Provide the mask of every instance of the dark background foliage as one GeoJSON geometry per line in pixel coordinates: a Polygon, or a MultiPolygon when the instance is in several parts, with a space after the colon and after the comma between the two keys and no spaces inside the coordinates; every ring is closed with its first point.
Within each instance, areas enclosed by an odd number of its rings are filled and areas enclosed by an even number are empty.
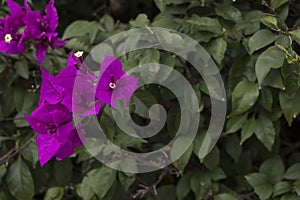
{"type": "MultiPolygon", "coordinates": [[[[65,66],[68,52],[79,50],[89,51],[100,42],[116,33],[136,27],[156,26],[173,29],[189,35],[203,45],[212,56],[220,69],[227,91],[228,115],[222,135],[214,149],[203,159],[198,159],[198,152],[202,139],[202,134],[207,128],[210,116],[209,98],[202,79],[189,64],[174,57],[169,53],[156,50],[131,52],[122,62],[129,69],[139,64],[151,62],[163,63],[175,68],[190,80],[198,96],[201,109],[201,119],[198,134],[193,144],[183,156],[171,166],[155,172],[140,174],[132,174],[115,171],[106,167],[97,161],[81,148],[72,156],[62,161],[51,160],[42,169],[38,163],[37,150],[34,141],[34,133],[23,118],[23,113],[29,114],[36,108],[41,80],[38,64],[35,60],[32,48],[23,55],[8,55],[0,53],[0,200],[13,199],[23,200],[32,199],[154,199],[210,199],[223,200],[246,199],[267,199],[296,200],[300,198],[300,119],[298,115],[300,111],[300,45],[300,2],[296,0],[238,0],[234,1],[224,0],[215,1],[209,0],[93,0],[80,1],[59,0],[56,4],[60,17],[59,30],[62,37],[69,40],[66,47],[49,53],[43,67],[53,74],[58,73],[65,66]]],[[[152,150],[168,142],[176,132],[176,125],[181,118],[177,100],[165,90],[155,85],[150,85],[136,93],[130,105],[140,106],[143,114],[138,116],[132,108],[134,121],[140,124],[147,123],[148,114],[147,108],[156,103],[161,103],[167,109],[168,117],[167,124],[157,137],[147,140],[147,146],[140,140],[133,140],[122,136],[122,132],[113,122],[109,107],[103,111],[100,122],[108,136],[116,143],[127,149],[152,150]]],[[[48,1],[31,0],[31,5],[41,11],[48,1]]],[[[1,5],[0,16],[4,16],[8,12],[4,0],[1,5]]],[[[109,51],[103,50],[104,55],[109,51]]]]}

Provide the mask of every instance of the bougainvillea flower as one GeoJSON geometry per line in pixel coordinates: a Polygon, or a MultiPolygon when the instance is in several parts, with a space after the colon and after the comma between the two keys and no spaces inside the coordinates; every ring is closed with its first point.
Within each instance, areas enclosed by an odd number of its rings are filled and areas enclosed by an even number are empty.
{"type": "Polygon", "coordinates": [[[4,21],[0,22],[0,51],[5,53],[12,54],[18,54],[24,52],[26,46],[23,40],[22,36],[23,35],[18,33],[19,27],[19,22],[12,17],[8,15],[7,15],[4,21]]]}
{"type": "MultiPolygon", "coordinates": [[[[16,27],[14,28],[26,26],[23,20],[23,19],[26,14],[23,8],[17,3],[11,0],[6,0],[6,2],[10,11],[10,16],[14,22],[14,23],[16,27]]],[[[25,4],[27,5],[27,1],[25,0],[24,3],[25,4]]],[[[17,29],[18,30],[13,30],[16,32],[19,30],[17,29]]]]}
{"type": "Polygon", "coordinates": [[[100,102],[96,102],[95,97],[95,92],[96,88],[95,85],[97,78],[83,63],[82,53],[80,52],[75,53],[71,52],[68,61],[67,67],[58,74],[55,78],[54,83],[61,86],[64,90],[64,96],[62,100],[62,104],[63,104],[74,113],[82,115],[80,116],[85,116],[94,114],[98,114],[100,107],[100,102]],[[76,79],[76,84],[74,83],[76,79]]]}
{"type": "Polygon", "coordinates": [[[50,0],[46,7],[45,16],[42,16],[40,12],[32,11],[27,7],[27,12],[25,18],[24,16],[24,21],[26,25],[25,34],[25,38],[33,38],[39,42],[35,45],[36,51],[36,55],[38,62],[42,65],[44,59],[48,51],[49,45],[52,49],[56,49],[66,44],[66,42],[58,37],[58,33],[54,31],[57,29],[58,21],[58,16],[57,11],[54,5],[54,0],[50,0]]]}
{"type": "Polygon", "coordinates": [[[42,103],[55,104],[60,103],[63,98],[63,96],[64,88],[63,88],[59,85],[54,83],[55,77],[48,73],[48,72],[41,68],[41,72],[42,82],[40,92],[40,96],[39,105],[44,104],[42,103]]]}
{"type": "MultiPolygon", "coordinates": [[[[41,166],[48,162],[51,158],[55,156],[59,160],[69,156],[74,153],[74,149],[82,145],[79,135],[73,125],[72,121],[72,117],[69,111],[66,107],[61,104],[57,104],[53,105],[45,103],[38,107],[32,114],[32,116],[25,116],[26,120],[27,120],[34,131],[38,133],[38,135],[36,139],[36,143],[38,148],[38,154],[41,166]]],[[[80,135],[81,134],[85,133],[80,131],[80,135]]]]}
{"type": "Polygon", "coordinates": [[[100,101],[100,102],[108,104],[114,107],[115,105],[115,99],[124,100],[128,102],[134,92],[137,88],[137,83],[138,79],[137,78],[126,75],[122,68],[122,63],[116,58],[112,56],[106,56],[101,64],[100,68],[100,72],[99,79],[96,92],[96,96],[100,101]],[[114,97],[113,95],[114,92],[114,97]]]}

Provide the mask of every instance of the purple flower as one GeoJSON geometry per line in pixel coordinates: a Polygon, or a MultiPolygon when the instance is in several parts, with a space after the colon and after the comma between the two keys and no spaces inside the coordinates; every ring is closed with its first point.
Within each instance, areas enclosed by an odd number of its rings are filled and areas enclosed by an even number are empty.
{"type": "Polygon", "coordinates": [[[96,96],[100,101],[100,102],[108,104],[114,107],[115,105],[115,98],[121,100],[126,100],[128,105],[129,100],[134,92],[137,88],[137,83],[138,79],[134,77],[128,76],[125,73],[122,69],[122,65],[120,61],[116,58],[112,56],[106,56],[100,67],[100,72],[98,86],[97,84],[96,96]],[[113,95],[114,92],[114,97],[113,95]]]}
{"type": "Polygon", "coordinates": [[[35,11],[31,11],[28,5],[26,8],[27,12],[25,18],[24,16],[24,21],[26,25],[26,28],[24,32],[24,38],[33,38],[39,42],[35,45],[36,51],[36,55],[38,62],[42,65],[44,59],[48,51],[48,47],[49,45],[52,49],[56,49],[66,44],[66,42],[58,37],[58,33],[54,31],[57,29],[58,22],[58,18],[57,11],[54,5],[54,0],[50,0],[50,1],[46,7],[45,16],[42,16],[40,12],[35,11]]]}
{"type": "Polygon", "coordinates": [[[48,72],[41,68],[42,84],[41,83],[40,96],[39,105],[46,103],[51,104],[56,104],[62,101],[63,98],[64,88],[63,88],[57,84],[54,83],[55,77],[48,73],[48,72]]]}
{"type": "Polygon", "coordinates": [[[16,54],[24,52],[26,46],[25,44],[21,33],[19,33],[19,29],[25,25],[23,21],[23,19],[25,15],[25,13],[23,9],[20,5],[15,2],[11,0],[7,0],[7,3],[10,11],[10,15],[8,15],[3,19],[0,20],[0,51],[6,53],[12,54],[16,54]]]}
{"type": "MultiPolygon", "coordinates": [[[[16,26],[17,27],[21,27],[25,26],[23,19],[25,15],[24,9],[17,3],[11,0],[6,0],[6,2],[10,11],[10,15],[14,22],[16,26]]],[[[25,0],[24,3],[25,7],[27,5],[27,1],[25,0]]],[[[16,29],[15,31],[17,31],[16,29]]]]}
{"type": "Polygon", "coordinates": [[[95,97],[95,92],[96,88],[95,85],[97,78],[83,63],[82,53],[80,52],[75,53],[75,54],[71,52],[68,61],[67,67],[63,70],[56,76],[54,80],[54,84],[59,86],[64,89],[63,97],[62,102],[65,106],[75,114],[79,114],[82,116],[86,116],[94,114],[98,114],[101,105],[100,102],[96,102],[95,97]]]}
{"type": "Polygon", "coordinates": [[[32,114],[32,116],[25,116],[26,120],[27,120],[34,131],[38,133],[37,137],[36,142],[38,149],[38,154],[40,161],[41,166],[48,162],[54,155],[58,161],[69,156],[74,153],[74,149],[82,145],[79,134],[85,134],[82,130],[78,134],[74,126],[73,128],[72,117],[69,111],[64,105],[58,104],[53,105],[45,103],[39,106],[32,114]]]}

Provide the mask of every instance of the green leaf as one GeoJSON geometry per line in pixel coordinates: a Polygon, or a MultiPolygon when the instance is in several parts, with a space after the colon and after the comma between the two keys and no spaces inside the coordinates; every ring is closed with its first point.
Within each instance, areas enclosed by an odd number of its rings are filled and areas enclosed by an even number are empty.
{"type": "Polygon", "coordinates": [[[58,187],[51,187],[53,188],[49,188],[46,193],[44,199],[45,200],[62,200],[64,192],[64,188],[58,187]]]}
{"type": "Polygon", "coordinates": [[[273,197],[275,197],[281,195],[290,191],[291,187],[289,183],[284,181],[283,181],[276,183],[273,190],[273,197]]]}
{"type": "Polygon", "coordinates": [[[259,104],[265,108],[267,110],[271,112],[272,112],[273,98],[272,91],[268,88],[263,88],[260,93],[259,100],[259,104]]]}
{"type": "Polygon", "coordinates": [[[38,152],[37,147],[35,143],[32,143],[22,151],[21,154],[25,159],[31,162],[33,167],[35,167],[35,165],[37,162],[39,158],[38,157],[38,152]]]}
{"type": "Polygon", "coordinates": [[[136,178],[136,176],[134,175],[129,176],[125,174],[122,172],[118,172],[118,178],[121,184],[125,190],[126,191],[128,191],[129,187],[135,182],[136,178]]]}
{"type": "Polygon", "coordinates": [[[220,162],[220,152],[218,148],[216,147],[214,147],[208,155],[204,158],[203,163],[208,169],[212,170],[216,169],[220,162]]]}
{"type": "MultiPolygon", "coordinates": [[[[173,163],[174,165],[179,171],[183,171],[184,169],[188,163],[190,159],[193,149],[193,144],[191,144],[185,152],[180,156],[178,160],[177,160],[173,163]]],[[[176,139],[171,150],[171,159],[173,159],[173,157],[179,155],[181,150],[181,147],[185,145],[186,145],[186,141],[187,140],[178,138],[177,141],[176,139]]]]}
{"type": "Polygon", "coordinates": [[[116,170],[110,168],[105,166],[102,166],[102,167],[96,170],[91,181],[94,192],[98,197],[100,199],[102,199],[107,193],[112,186],[116,178],[116,170]]]}
{"type": "Polygon", "coordinates": [[[54,164],[54,176],[58,184],[58,185],[63,186],[67,185],[71,180],[73,172],[73,166],[71,160],[68,158],[65,159],[60,161],[56,161],[54,164]]]}
{"type": "Polygon", "coordinates": [[[248,43],[250,54],[251,54],[256,51],[270,44],[275,41],[276,37],[271,31],[264,29],[262,30],[260,30],[257,32],[251,37],[250,38],[248,43]]]}
{"type": "Polygon", "coordinates": [[[21,200],[31,200],[33,199],[34,191],[34,184],[33,179],[28,167],[27,166],[23,161],[21,157],[19,156],[18,160],[15,161],[10,167],[8,171],[6,179],[8,188],[11,193],[16,199],[21,200]]]}
{"type": "Polygon", "coordinates": [[[300,30],[296,29],[298,30],[291,31],[289,32],[292,36],[292,37],[300,46],[300,30]]]}
{"type": "Polygon", "coordinates": [[[227,137],[225,141],[225,148],[227,152],[234,160],[236,162],[238,161],[240,154],[241,156],[242,149],[239,143],[239,137],[236,135],[231,135],[227,137]]]}
{"type": "Polygon", "coordinates": [[[240,199],[230,193],[222,193],[214,196],[214,200],[238,200],[240,199]]]}
{"type": "Polygon", "coordinates": [[[159,64],[160,60],[160,54],[158,50],[156,49],[147,49],[143,51],[139,60],[139,65],[142,65],[152,63],[149,67],[149,71],[145,71],[143,70],[139,73],[141,73],[142,80],[145,80],[145,82],[150,82],[154,80],[158,76],[162,74],[159,74],[160,68],[159,64]]]}
{"type": "Polygon", "coordinates": [[[84,198],[82,199],[85,200],[89,200],[94,196],[94,192],[93,188],[94,186],[92,180],[93,182],[94,178],[95,173],[100,169],[95,169],[88,172],[88,173],[83,179],[81,183],[79,188],[77,188],[77,192],[79,193],[80,197],[84,198]]]}
{"type": "Polygon", "coordinates": [[[204,199],[204,198],[207,194],[208,193],[210,188],[212,184],[212,182],[208,174],[207,173],[195,172],[197,173],[193,173],[192,178],[191,176],[190,186],[195,195],[197,200],[199,200],[204,199]]]}
{"type": "Polygon", "coordinates": [[[271,0],[271,8],[276,9],[278,8],[284,4],[288,2],[288,0],[271,0]]]}
{"type": "Polygon", "coordinates": [[[7,171],[4,165],[1,165],[0,168],[0,179],[1,181],[4,175],[5,175],[7,171]]]}
{"type": "Polygon", "coordinates": [[[6,64],[4,63],[0,63],[0,75],[6,68],[6,64]]]}
{"type": "Polygon", "coordinates": [[[275,136],[276,134],[273,123],[270,119],[265,116],[261,114],[255,122],[255,134],[256,136],[269,151],[271,151],[275,140],[275,136]]]}
{"type": "Polygon", "coordinates": [[[280,200],[299,200],[299,196],[295,195],[297,194],[289,193],[291,194],[286,194],[282,196],[280,200]]]}
{"type": "Polygon", "coordinates": [[[273,188],[271,184],[269,182],[268,184],[268,179],[266,175],[262,173],[253,173],[246,176],[246,179],[252,187],[254,187],[255,194],[256,193],[259,197],[259,199],[264,200],[264,199],[268,199],[271,195],[273,191],[273,188]]]}
{"type": "Polygon", "coordinates": [[[90,22],[89,28],[90,42],[92,45],[96,37],[98,32],[99,32],[99,23],[97,22],[90,22]]]}
{"type": "Polygon", "coordinates": [[[226,134],[233,133],[234,133],[241,129],[247,121],[248,113],[245,114],[241,115],[238,115],[230,118],[229,119],[227,122],[226,127],[226,134]]]}
{"type": "Polygon", "coordinates": [[[140,116],[144,118],[149,119],[149,108],[153,105],[157,103],[156,99],[155,98],[150,92],[140,90],[135,92],[133,98],[132,96],[132,101],[135,106],[135,108],[133,112],[140,116]]]}
{"type": "Polygon", "coordinates": [[[101,19],[101,21],[104,25],[105,30],[109,31],[107,32],[112,32],[114,28],[115,23],[113,18],[111,17],[113,16],[108,15],[104,15],[101,19]]]}
{"type": "Polygon", "coordinates": [[[259,94],[258,86],[254,83],[246,81],[241,81],[234,89],[232,93],[232,113],[229,115],[233,116],[241,114],[247,111],[254,105],[258,98],[259,94]]]}
{"type": "Polygon", "coordinates": [[[268,27],[276,29],[278,29],[277,20],[275,17],[271,16],[264,16],[261,20],[262,23],[268,27]]]}
{"type": "Polygon", "coordinates": [[[130,21],[130,24],[135,27],[144,27],[150,24],[150,20],[149,20],[147,15],[145,14],[139,14],[136,18],[135,20],[130,21]]]}
{"type": "Polygon", "coordinates": [[[259,85],[260,85],[271,69],[272,68],[279,68],[283,65],[285,58],[285,53],[275,46],[272,46],[260,54],[255,65],[255,70],[257,78],[259,85]]]}
{"type": "Polygon", "coordinates": [[[206,31],[222,35],[222,28],[218,20],[214,18],[206,17],[200,17],[197,15],[193,14],[191,18],[191,19],[185,21],[196,26],[198,31],[199,30],[206,31]]]}
{"type": "Polygon", "coordinates": [[[224,3],[222,4],[217,4],[215,8],[216,14],[222,17],[227,20],[230,20],[236,22],[240,21],[242,18],[241,12],[235,7],[229,4],[224,3]]]}
{"type": "Polygon", "coordinates": [[[290,179],[293,180],[300,179],[300,163],[295,163],[297,164],[294,164],[288,168],[284,175],[285,180],[286,179],[290,179]]]}
{"type": "Polygon", "coordinates": [[[275,183],[281,180],[285,170],[284,165],[280,156],[275,156],[270,158],[263,163],[260,168],[260,172],[262,172],[267,175],[268,181],[275,183]]]}
{"type": "Polygon", "coordinates": [[[104,59],[105,56],[108,55],[114,55],[114,51],[111,45],[110,45],[106,43],[102,43],[101,45],[97,45],[93,50],[91,53],[91,55],[92,59],[98,63],[102,63],[104,59]]]}
{"type": "Polygon", "coordinates": [[[64,39],[68,39],[76,37],[80,37],[85,35],[89,33],[90,29],[90,22],[85,20],[79,20],[75,21],[68,26],[65,31],[62,38],[64,39]]]}
{"type": "Polygon", "coordinates": [[[297,93],[292,96],[288,95],[288,93],[284,91],[281,91],[279,94],[279,98],[280,106],[285,117],[290,126],[291,125],[294,118],[299,114],[300,110],[299,97],[300,99],[300,90],[298,90],[297,93]]]}
{"type": "Polygon", "coordinates": [[[264,80],[263,79],[262,85],[266,86],[270,86],[275,88],[282,89],[284,88],[283,83],[282,77],[280,71],[280,69],[271,69],[271,70],[267,75],[264,80]]]}
{"type": "Polygon", "coordinates": [[[90,45],[89,47],[91,39],[88,35],[80,37],[75,37],[69,40],[67,44],[64,46],[70,49],[77,50],[82,50],[87,52],[90,51],[90,45]]]}
{"type": "Polygon", "coordinates": [[[218,39],[211,40],[208,44],[207,50],[212,56],[216,61],[219,64],[221,64],[224,57],[225,53],[227,49],[227,45],[226,41],[222,38],[216,38],[218,39]]]}
{"type": "Polygon", "coordinates": [[[191,175],[193,174],[186,174],[186,175],[180,178],[177,184],[176,191],[176,193],[178,200],[183,200],[187,195],[190,191],[191,189],[191,185],[190,183],[191,179],[191,175]]]}
{"type": "Polygon", "coordinates": [[[294,182],[294,188],[298,196],[300,196],[300,179],[298,179],[298,180],[294,182]]]}
{"type": "Polygon", "coordinates": [[[166,4],[165,0],[154,0],[154,1],[156,5],[159,9],[162,13],[165,9],[166,8],[166,4]]]}
{"type": "Polygon", "coordinates": [[[245,141],[252,136],[255,131],[255,118],[253,117],[249,119],[245,124],[242,129],[241,134],[241,139],[240,143],[243,144],[244,140],[245,141]]]}
{"type": "Polygon", "coordinates": [[[221,180],[226,178],[226,175],[223,170],[219,167],[215,169],[206,173],[212,180],[217,181],[221,180]]]}
{"type": "Polygon", "coordinates": [[[18,61],[14,64],[14,68],[15,68],[17,74],[23,78],[28,80],[29,78],[29,70],[28,65],[26,60],[22,60],[24,61],[18,61]]]}
{"type": "Polygon", "coordinates": [[[262,17],[266,14],[258,10],[251,10],[253,11],[246,12],[242,12],[242,17],[243,19],[236,24],[235,27],[236,31],[243,31],[245,35],[249,35],[254,33],[260,29],[260,22],[262,17]]]}

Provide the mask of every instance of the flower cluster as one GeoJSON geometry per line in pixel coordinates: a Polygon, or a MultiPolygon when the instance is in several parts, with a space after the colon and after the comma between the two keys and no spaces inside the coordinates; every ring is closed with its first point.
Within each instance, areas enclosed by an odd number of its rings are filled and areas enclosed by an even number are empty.
{"type": "Polygon", "coordinates": [[[72,122],[72,117],[76,115],[86,116],[98,114],[102,103],[104,103],[114,107],[116,99],[124,100],[128,101],[137,87],[137,83],[138,79],[127,75],[123,72],[121,62],[116,58],[112,56],[106,56],[100,67],[100,73],[98,78],[83,62],[82,52],[72,53],[71,51],[66,68],[54,77],[46,71],[41,68],[42,80],[40,95],[39,106],[32,114],[32,116],[25,116],[34,131],[38,133],[37,142],[39,159],[42,166],[54,156],[59,160],[67,157],[74,153],[74,149],[82,145],[82,140],[81,136],[85,134],[80,124],[75,127],[72,122]],[[76,89],[73,88],[76,84],[76,89]]]}
{"type": "Polygon", "coordinates": [[[58,37],[58,33],[55,31],[57,27],[58,23],[58,18],[57,11],[54,5],[54,0],[50,0],[45,10],[45,15],[42,15],[41,12],[36,11],[32,11],[27,2],[27,0],[24,1],[24,6],[22,7],[14,1],[10,0],[6,0],[10,13],[4,19],[0,19],[0,51],[5,53],[12,54],[19,54],[24,52],[26,48],[26,42],[31,39],[35,41],[36,57],[41,66],[48,50],[49,45],[52,49],[56,49],[66,44],[66,42],[58,37]]]}

